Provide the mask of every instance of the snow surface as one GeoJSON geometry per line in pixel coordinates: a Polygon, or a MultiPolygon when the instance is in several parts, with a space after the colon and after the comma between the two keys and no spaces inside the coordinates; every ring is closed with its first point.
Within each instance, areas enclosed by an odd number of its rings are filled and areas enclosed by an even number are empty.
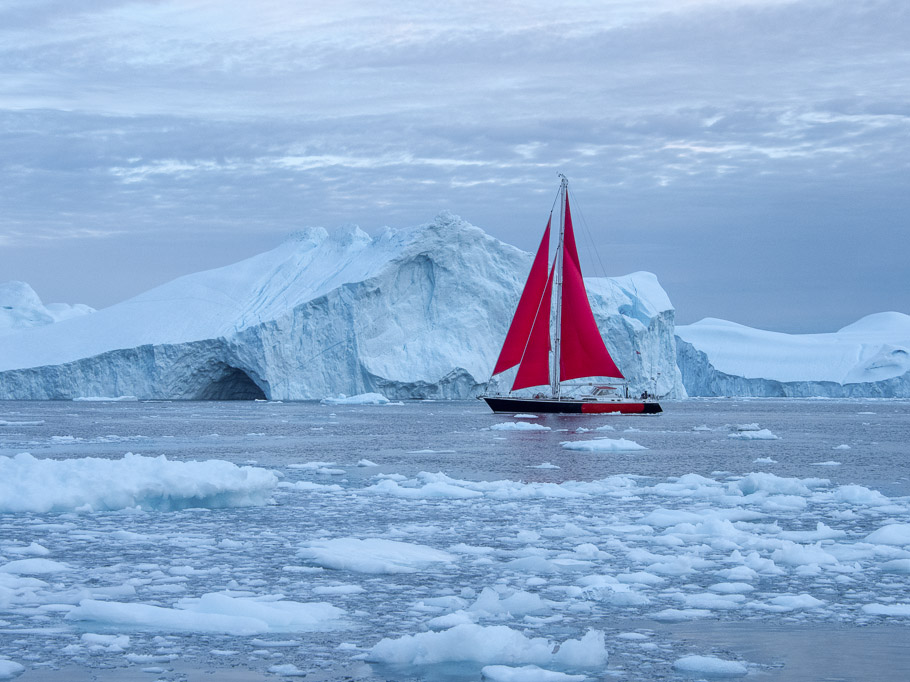
{"type": "MultiPolygon", "coordinates": [[[[326,396],[377,393],[390,398],[477,396],[489,378],[530,265],[531,255],[502,243],[451,214],[443,213],[433,223],[412,229],[387,230],[372,238],[354,226],[331,234],[315,227],[293,236],[273,250],[226,267],[186,276],[96,313],[37,328],[19,329],[0,338],[0,398],[69,399],[80,396],[134,395],[143,398],[222,398],[319,399],[326,396]]],[[[674,309],[652,273],[637,273],[612,280],[586,280],[595,316],[618,363],[629,378],[633,390],[654,390],[654,376],[659,394],[684,395],[675,362],[674,309]]]]}
{"type": "Polygon", "coordinates": [[[726,394],[777,395],[910,395],[910,316],[896,311],[871,314],[833,333],[811,334],[788,334],[756,329],[720,319],[706,318],[693,324],[676,327],[675,332],[680,340],[678,359],[687,390],[694,395],[726,394]],[[852,384],[867,384],[867,388],[855,387],[845,394],[842,387],[852,384]],[[787,387],[768,386],[767,382],[803,385],[787,387]],[[728,377],[741,378],[738,382],[728,377]]]}
{"type": "Polygon", "coordinates": [[[0,282],[0,335],[32,327],[43,326],[95,312],[93,308],[83,304],[71,304],[56,303],[45,306],[35,292],[27,283],[18,281],[0,282]]]}

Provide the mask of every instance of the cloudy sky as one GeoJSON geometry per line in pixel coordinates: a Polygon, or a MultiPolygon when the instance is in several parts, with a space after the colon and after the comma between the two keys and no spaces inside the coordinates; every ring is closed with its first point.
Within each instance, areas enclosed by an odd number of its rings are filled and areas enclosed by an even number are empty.
{"type": "MultiPolygon", "coordinates": [[[[29,281],[44,300],[108,306],[179,275],[226,264],[276,246],[291,230],[356,223],[367,231],[423,224],[444,209],[527,251],[536,246],[562,172],[570,177],[577,207],[609,276],[643,269],[657,273],[684,324],[709,315],[780,331],[832,331],[871,312],[910,311],[910,8],[906,0],[520,0],[398,1],[186,0],[1,0],[0,5],[0,278],[29,281]]],[[[588,274],[603,274],[597,261],[582,262],[588,274]]]]}

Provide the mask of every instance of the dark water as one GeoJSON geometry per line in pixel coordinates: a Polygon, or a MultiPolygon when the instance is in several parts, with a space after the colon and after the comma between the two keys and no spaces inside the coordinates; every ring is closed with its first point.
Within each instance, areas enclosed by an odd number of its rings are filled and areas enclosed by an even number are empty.
{"type": "MultiPolygon", "coordinates": [[[[355,492],[372,484],[377,473],[414,477],[421,472],[443,472],[456,480],[545,482],[594,481],[629,474],[644,482],[663,482],[692,472],[717,480],[761,470],[783,477],[829,479],[833,485],[859,484],[896,499],[910,495],[910,403],[902,401],[693,400],[668,404],[660,416],[543,415],[531,421],[551,427],[547,432],[497,431],[489,427],[515,418],[491,414],[482,402],[418,402],[385,406],[325,406],[309,403],[74,403],[0,402],[0,421],[44,423],[0,426],[0,456],[28,452],[39,458],[120,457],[126,452],[177,459],[221,459],[283,471],[285,479],[335,483],[355,492]],[[594,453],[565,450],[560,442],[600,437],[631,439],[648,449],[634,452],[594,453]],[[779,436],[775,441],[730,439],[738,425],[753,425],[779,436]],[[314,461],[331,463],[345,471],[343,476],[319,475],[287,465],[314,461]],[[576,433],[610,424],[616,431],[576,433]],[[372,460],[379,467],[356,467],[360,459],[372,460]],[[531,468],[546,462],[560,468],[531,468]]],[[[477,504],[443,500],[414,505],[384,498],[358,496],[322,501],[283,493],[268,507],[150,514],[0,514],[0,540],[36,541],[56,550],[52,558],[86,567],[79,581],[99,581],[115,565],[118,579],[140,576],[129,564],[191,564],[221,570],[186,582],[186,597],[224,588],[229,579],[303,601],[313,600],[312,585],[290,580],[283,566],[295,563],[296,546],[309,537],[378,535],[445,548],[459,542],[494,547],[507,557],[516,530],[545,531],[559,521],[586,519],[605,528],[611,509],[571,500],[477,504]],[[183,546],[112,548],[85,540],[120,527],[138,533],[172,533],[179,537],[232,538],[247,544],[236,552],[195,553],[183,546]],[[61,520],[77,529],[30,531],[61,520]]],[[[563,619],[536,632],[560,641],[595,626],[607,632],[610,663],[603,675],[624,680],[691,679],[671,669],[672,660],[692,652],[751,662],[751,675],[770,680],[910,680],[910,618],[866,618],[856,606],[872,601],[910,603],[909,576],[853,575],[853,584],[842,586],[795,573],[757,585],[767,595],[780,592],[825,594],[832,607],[822,613],[752,614],[718,612],[703,620],[669,624],[648,619],[648,613],[669,604],[663,592],[650,593],[654,606],[634,612],[598,603],[589,614],[561,612],[563,619]],[[633,630],[646,632],[655,646],[642,649],[612,636],[633,630]]],[[[504,582],[521,589],[526,579],[494,566],[463,564],[457,572],[404,576],[344,576],[342,582],[363,584],[368,592],[338,602],[356,616],[349,632],[294,635],[303,642],[298,652],[274,651],[274,660],[238,638],[174,634],[171,649],[180,657],[163,665],[164,673],[143,673],[120,655],[68,656],[60,650],[77,641],[81,630],[47,612],[31,615],[22,607],[0,611],[0,653],[29,667],[22,680],[263,679],[271,662],[294,662],[312,678],[479,680],[479,666],[462,665],[399,669],[367,664],[336,648],[340,642],[354,642],[362,652],[381,638],[421,632],[426,617],[408,609],[415,599],[504,582]],[[239,650],[229,661],[210,656],[211,649],[239,650]]],[[[807,511],[805,528],[814,528],[817,520],[833,526],[845,507],[807,511]]],[[[851,533],[908,520],[860,514],[851,533]]],[[[132,652],[152,653],[162,648],[154,634],[133,634],[132,652]]],[[[657,503],[645,499],[640,513],[633,499],[616,504],[617,519],[632,519],[657,503]]],[[[695,576],[670,582],[680,592],[701,590],[715,578],[695,576]]],[[[780,522],[789,528],[802,528],[799,512],[786,512],[780,522]]],[[[140,594],[138,601],[168,605],[166,598],[140,594]]],[[[550,551],[566,550],[582,540],[548,544],[550,551]]],[[[636,566],[615,564],[611,571],[634,570],[636,566]]],[[[573,579],[550,580],[549,590],[573,579]]]]}

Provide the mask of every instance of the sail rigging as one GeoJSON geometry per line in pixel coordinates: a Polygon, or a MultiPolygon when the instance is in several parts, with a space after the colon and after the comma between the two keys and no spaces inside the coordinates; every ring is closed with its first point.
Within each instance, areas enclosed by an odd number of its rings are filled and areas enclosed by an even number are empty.
{"type": "Polygon", "coordinates": [[[609,353],[598,330],[586,293],[573,228],[566,180],[564,178],[560,188],[562,200],[560,215],[559,243],[555,257],[547,276],[552,212],[493,373],[497,374],[519,365],[511,391],[550,384],[554,398],[559,396],[559,382],[584,377],[624,378],[609,353]],[[555,317],[556,341],[552,374],[550,362],[551,348],[550,326],[555,317]],[[551,317],[554,281],[556,285],[555,316],[551,317]]]}

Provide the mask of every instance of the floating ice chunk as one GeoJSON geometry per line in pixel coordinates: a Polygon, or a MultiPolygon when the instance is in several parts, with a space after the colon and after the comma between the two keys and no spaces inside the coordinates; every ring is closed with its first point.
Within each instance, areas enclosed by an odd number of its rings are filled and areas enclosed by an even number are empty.
{"type": "Polygon", "coordinates": [[[10,680],[20,675],[25,671],[25,667],[18,663],[5,658],[0,658],[0,680],[10,680]]]}
{"type": "Polygon", "coordinates": [[[503,625],[487,626],[472,624],[462,624],[441,632],[425,632],[393,639],[389,638],[383,639],[370,649],[367,660],[386,663],[418,665],[434,664],[443,662],[468,661],[493,664],[530,664],[545,665],[553,663],[573,667],[588,667],[606,664],[607,654],[602,631],[591,630],[579,640],[567,640],[560,645],[557,652],[553,654],[554,644],[543,637],[529,638],[520,632],[503,625]]]}
{"type": "Polygon", "coordinates": [[[820,608],[825,605],[825,602],[805,593],[798,595],[780,595],[769,600],[769,604],[788,610],[803,610],[820,608]]]}
{"type": "Polygon", "coordinates": [[[889,524],[873,532],[866,536],[865,541],[874,544],[903,546],[910,545],[910,524],[889,524]]]}
{"type": "Polygon", "coordinates": [[[833,501],[877,507],[891,505],[891,500],[880,492],[855,484],[848,484],[840,486],[828,495],[833,501]]]}
{"type": "Polygon", "coordinates": [[[616,439],[602,438],[604,439],[577,441],[568,441],[560,443],[564,449],[579,451],[602,452],[620,452],[644,450],[647,448],[633,441],[622,438],[616,439]]]}
{"type": "Polygon", "coordinates": [[[838,559],[823,549],[821,542],[811,545],[804,545],[784,540],[782,546],[772,552],[771,558],[775,563],[796,566],[814,564],[838,564],[838,559]]]}
{"type": "Polygon", "coordinates": [[[178,601],[174,609],[139,603],[125,603],[84,600],[66,615],[66,619],[91,621],[123,628],[243,635],[261,634],[271,632],[289,632],[331,629],[337,626],[337,621],[345,614],[344,610],[324,602],[302,603],[271,598],[235,597],[220,593],[208,593],[199,598],[188,598],[178,601]]]}
{"type": "Polygon", "coordinates": [[[308,542],[297,554],[320,566],[338,570],[346,570],[364,573],[413,573],[439,563],[449,563],[455,561],[455,556],[447,552],[424,545],[381,539],[336,538],[328,540],[316,540],[308,542]]]}
{"type": "Polygon", "coordinates": [[[27,426],[42,425],[46,423],[45,420],[12,421],[0,420],[0,426],[27,426]]]}
{"type": "Polygon", "coordinates": [[[892,616],[905,617],[910,617],[910,603],[881,604],[875,603],[867,604],[862,607],[863,612],[872,615],[892,616]]]}
{"type": "Polygon", "coordinates": [[[268,667],[268,672],[286,677],[305,677],[308,673],[298,668],[293,664],[281,664],[268,667]]]}
{"type": "Polygon", "coordinates": [[[831,448],[834,450],[847,450],[851,449],[851,446],[847,444],[840,444],[831,448]]]}
{"type": "Polygon", "coordinates": [[[343,490],[342,486],[335,484],[321,484],[309,481],[301,481],[289,482],[283,481],[277,484],[277,488],[304,491],[333,492],[339,492],[343,490]]]}
{"type": "Polygon", "coordinates": [[[609,424],[605,424],[607,425],[603,425],[596,428],[595,431],[615,431],[615,427],[609,424]]]}
{"type": "Polygon", "coordinates": [[[758,423],[745,423],[732,426],[736,430],[742,432],[753,431],[757,431],[762,430],[758,423]]]}
{"type": "Polygon", "coordinates": [[[121,652],[128,648],[130,644],[130,637],[126,635],[120,635],[85,633],[81,636],[81,642],[91,650],[114,652],[121,652]]]}
{"type": "Polygon", "coordinates": [[[90,621],[119,629],[148,630],[167,632],[181,631],[185,632],[216,633],[235,635],[249,635],[269,632],[268,624],[261,620],[240,616],[203,614],[139,603],[125,603],[90,600],[82,600],[79,605],[70,611],[65,617],[69,620],[90,621]]]}
{"type": "Polygon", "coordinates": [[[745,599],[742,594],[734,593],[715,594],[713,593],[696,593],[679,595],[680,600],[684,603],[686,607],[700,610],[704,609],[711,610],[734,610],[740,608],[745,599]]]}
{"type": "Polygon", "coordinates": [[[806,497],[812,493],[810,487],[817,487],[827,485],[831,483],[826,479],[802,479],[783,477],[764,472],[753,472],[744,477],[733,485],[746,495],[757,493],[765,493],[800,496],[806,497]]]}
{"type": "Polygon", "coordinates": [[[748,668],[741,662],[726,660],[711,656],[689,655],[676,660],[673,664],[673,668],[681,672],[715,676],[743,676],[748,674],[748,668]]]}
{"type": "Polygon", "coordinates": [[[12,561],[0,566],[0,572],[21,575],[31,575],[50,574],[64,572],[72,570],[70,566],[64,563],[42,558],[33,558],[31,559],[22,559],[12,561]]]}
{"type": "Polygon", "coordinates": [[[679,622],[712,616],[712,611],[704,609],[677,609],[669,608],[650,614],[652,619],[663,622],[679,622]]]}
{"type": "Polygon", "coordinates": [[[123,396],[112,397],[96,396],[75,397],[72,401],[79,402],[134,402],[138,401],[138,398],[134,396],[123,395],[123,396]]]}
{"type": "Polygon", "coordinates": [[[527,468],[546,469],[560,469],[560,466],[547,462],[536,465],[531,465],[527,468]]]}
{"type": "Polygon", "coordinates": [[[267,504],[278,481],[276,474],[264,469],[237,465],[223,460],[193,461],[170,461],[165,456],[149,457],[128,453],[121,459],[84,458],[60,460],[36,458],[25,452],[13,457],[0,456],[0,512],[40,512],[84,510],[116,510],[138,507],[154,510],[168,510],[202,507],[218,508],[267,504]]]}
{"type": "Polygon", "coordinates": [[[385,405],[390,403],[389,399],[378,393],[373,392],[350,396],[346,396],[342,394],[337,397],[328,397],[324,398],[319,402],[323,405],[385,405]]]}
{"type": "Polygon", "coordinates": [[[887,561],[880,566],[880,569],[884,572],[910,574],[910,559],[896,559],[894,560],[887,561]]]}
{"type": "Polygon", "coordinates": [[[519,413],[514,415],[514,418],[519,419],[535,419],[539,417],[537,415],[529,414],[523,414],[519,413]]]}
{"type": "Polygon", "coordinates": [[[409,499],[426,499],[430,498],[443,499],[465,499],[483,497],[483,492],[458,486],[443,480],[428,481],[425,485],[417,487],[403,486],[394,480],[384,479],[362,491],[369,494],[380,494],[409,499]]]}
{"type": "Polygon", "coordinates": [[[379,465],[367,459],[362,459],[357,462],[357,467],[375,467],[379,465]]]}
{"type": "Polygon", "coordinates": [[[348,584],[341,584],[343,585],[318,586],[313,589],[313,593],[319,595],[346,595],[363,593],[367,590],[360,585],[348,584]]]}
{"type": "Polygon", "coordinates": [[[426,625],[431,629],[438,630],[448,629],[463,624],[469,624],[474,622],[476,616],[463,610],[458,610],[452,613],[430,619],[426,625]]]}
{"type": "Polygon", "coordinates": [[[841,462],[830,460],[826,461],[811,463],[812,466],[841,466],[841,462]]]}
{"type": "Polygon", "coordinates": [[[550,610],[550,605],[543,600],[538,594],[518,590],[507,597],[501,597],[493,588],[485,587],[474,603],[466,611],[491,615],[509,614],[516,616],[545,612],[550,610]]]}
{"type": "Polygon", "coordinates": [[[547,431],[552,429],[550,427],[535,423],[519,421],[517,422],[506,422],[494,424],[489,428],[492,430],[499,430],[504,431],[508,430],[523,431],[530,431],[534,430],[539,431],[547,431]]]}
{"type": "Polygon", "coordinates": [[[493,682],[580,682],[587,679],[587,675],[577,675],[548,670],[532,665],[516,667],[499,665],[492,665],[481,668],[481,679],[493,682]]]}
{"type": "Polygon", "coordinates": [[[734,433],[728,434],[729,439],[730,438],[745,440],[775,440],[780,438],[768,429],[761,429],[759,430],[745,430],[734,433]]]}
{"type": "Polygon", "coordinates": [[[753,586],[747,583],[739,582],[727,582],[723,583],[717,583],[712,585],[707,588],[708,590],[722,594],[741,594],[750,592],[754,590],[753,586]]]}
{"type": "Polygon", "coordinates": [[[754,460],[753,459],[753,463],[761,463],[774,464],[778,462],[772,458],[768,457],[761,457],[763,458],[758,458],[754,460]]]}
{"type": "Polygon", "coordinates": [[[29,545],[24,547],[15,545],[4,545],[0,550],[1,551],[7,554],[21,555],[44,556],[50,554],[50,550],[43,546],[35,542],[31,542],[29,545]]]}
{"type": "Polygon", "coordinates": [[[720,577],[730,581],[740,581],[753,580],[757,579],[759,574],[751,568],[744,565],[716,571],[716,574],[720,577]]]}

